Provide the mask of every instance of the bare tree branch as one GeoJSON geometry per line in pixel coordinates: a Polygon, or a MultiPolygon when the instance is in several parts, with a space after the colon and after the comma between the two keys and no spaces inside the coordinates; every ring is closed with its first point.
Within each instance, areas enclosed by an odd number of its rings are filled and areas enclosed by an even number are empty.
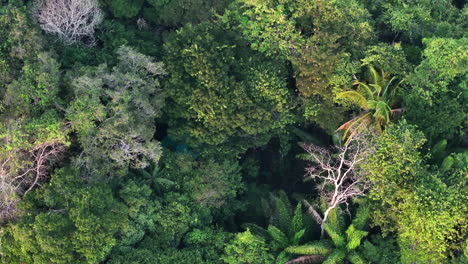
{"type": "Polygon", "coordinates": [[[4,158],[0,158],[0,220],[9,218],[13,215],[16,209],[16,205],[22,196],[24,197],[29,192],[39,185],[41,181],[47,178],[54,162],[60,159],[65,150],[65,144],[55,141],[49,142],[35,146],[28,151],[22,150],[13,150],[4,158]]]}
{"type": "Polygon", "coordinates": [[[350,143],[342,147],[336,147],[337,154],[333,155],[329,150],[314,145],[304,144],[302,146],[309,155],[314,164],[306,168],[306,177],[313,179],[317,182],[317,188],[326,202],[326,207],[322,218],[318,213],[313,206],[306,201],[304,203],[310,213],[321,227],[321,234],[323,238],[325,224],[331,211],[342,204],[349,206],[348,202],[351,198],[359,196],[364,196],[371,184],[363,177],[359,177],[359,173],[356,172],[358,164],[364,160],[369,153],[368,148],[362,145],[366,142],[357,137],[351,139],[350,143]]]}
{"type": "Polygon", "coordinates": [[[97,0],[35,0],[33,6],[32,11],[32,15],[44,31],[55,35],[63,42],[68,45],[72,44],[80,40],[87,39],[92,45],[94,42],[94,35],[95,27],[103,21],[103,12],[99,9],[97,0]]]}

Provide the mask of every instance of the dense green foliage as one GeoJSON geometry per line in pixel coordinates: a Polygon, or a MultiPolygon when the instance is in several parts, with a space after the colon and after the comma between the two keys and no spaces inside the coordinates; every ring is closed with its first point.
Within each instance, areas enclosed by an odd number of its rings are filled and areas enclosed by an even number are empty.
{"type": "Polygon", "coordinates": [[[285,126],[292,123],[292,94],[287,90],[286,75],[286,68],[277,61],[270,61],[263,56],[257,54],[248,47],[242,44],[243,40],[238,38],[239,32],[232,31],[221,22],[206,22],[195,26],[188,25],[169,38],[165,44],[165,54],[167,69],[170,76],[166,83],[171,108],[167,109],[168,115],[171,121],[169,133],[181,141],[187,141],[195,146],[201,147],[205,144],[218,147],[225,152],[243,153],[250,146],[265,145],[271,136],[284,130],[285,126]],[[227,144],[230,150],[225,150],[227,144]],[[230,43],[239,43],[234,46],[230,43]]]}
{"type": "Polygon", "coordinates": [[[188,264],[192,263],[229,264],[363,263],[394,264],[468,263],[468,61],[467,8],[464,1],[453,0],[19,0],[0,0],[0,263],[16,264],[31,263],[188,264]],[[56,31],[68,27],[75,28],[72,45],[56,31]],[[84,2],[92,8],[79,10],[84,2]]]}

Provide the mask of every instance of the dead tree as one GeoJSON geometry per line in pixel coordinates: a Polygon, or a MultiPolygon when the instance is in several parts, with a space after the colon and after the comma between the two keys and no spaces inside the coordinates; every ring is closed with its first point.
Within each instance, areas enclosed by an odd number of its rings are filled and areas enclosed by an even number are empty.
{"type": "Polygon", "coordinates": [[[32,10],[32,15],[39,24],[42,29],[46,32],[55,35],[66,44],[69,45],[83,39],[88,40],[91,44],[94,43],[94,37],[95,27],[103,21],[103,12],[99,9],[97,0],[36,0],[33,5],[32,10]]]}
{"type": "Polygon", "coordinates": [[[351,143],[341,147],[336,147],[337,154],[334,154],[330,151],[324,148],[313,145],[303,144],[302,146],[308,154],[308,158],[314,164],[306,168],[306,177],[317,181],[317,188],[320,193],[321,197],[325,199],[326,207],[321,216],[315,208],[305,200],[303,201],[309,212],[321,226],[321,236],[323,237],[326,222],[331,211],[343,203],[348,207],[351,198],[365,195],[366,191],[370,186],[369,182],[367,181],[357,173],[357,166],[368,155],[367,150],[360,139],[352,139],[351,143]]]}
{"type": "Polygon", "coordinates": [[[62,142],[53,141],[47,143],[39,144],[28,151],[24,150],[17,150],[9,153],[0,160],[0,220],[9,218],[14,214],[18,201],[27,194],[41,182],[48,177],[50,170],[57,161],[62,157],[65,150],[65,146],[62,142]]]}

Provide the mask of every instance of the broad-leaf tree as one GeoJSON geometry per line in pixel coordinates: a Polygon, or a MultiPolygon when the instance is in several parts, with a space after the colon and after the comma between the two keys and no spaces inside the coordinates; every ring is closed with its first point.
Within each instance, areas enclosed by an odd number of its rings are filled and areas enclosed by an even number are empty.
{"type": "Polygon", "coordinates": [[[169,134],[180,142],[186,142],[204,152],[207,147],[218,153],[240,154],[250,147],[265,144],[274,134],[284,130],[286,126],[294,121],[291,110],[293,97],[287,86],[286,77],[286,68],[280,62],[270,59],[250,49],[240,37],[240,32],[231,29],[223,22],[219,21],[215,23],[202,23],[195,26],[189,24],[168,38],[165,44],[165,60],[169,76],[165,84],[171,107],[166,109],[170,126],[169,134]]]}
{"type": "Polygon", "coordinates": [[[9,224],[3,231],[0,237],[0,250],[2,254],[2,261],[9,263],[95,263],[103,261],[117,241],[116,235],[126,223],[126,206],[114,198],[110,186],[103,184],[89,184],[81,178],[76,169],[66,168],[55,173],[50,183],[35,191],[20,204],[21,216],[19,221],[9,224]]]}
{"type": "Polygon", "coordinates": [[[466,183],[466,166],[460,167],[456,166],[444,172],[440,171],[436,168],[429,170],[424,157],[420,151],[426,140],[423,134],[404,120],[400,123],[390,125],[381,136],[375,139],[376,150],[363,165],[367,176],[374,184],[369,196],[374,200],[372,217],[375,224],[379,225],[385,233],[396,232],[401,250],[401,263],[407,263],[435,261],[442,263],[446,261],[449,255],[456,255],[455,252],[460,251],[461,243],[467,236],[466,219],[468,207],[463,201],[467,198],[466,183]]]}
{"type": "Polygon", "coordinates": [[[59,112],[55,109],[55,103],[59,101],[60,71],[60,64],[55,57],[53,52],[46,51],[44,42],[37,30],[32,28],[25,9],[20,7],[20,3],[3,5],[0,9],[0,80],[0,221],[14,215],[17,202],[24,196],[47,179],[53,169],[61,159],[67,145],[66,127],[59,112]]]}
{"type": "Polygon", "coordinates": [[[159,86],[159,78],[165,73],[162,63],[155,62],[150,58],[127,47],[121,47],[117,52],[120,62],[113,68],[103,65],[93,68],[85,69],[83,74],[72,79],[71,84],[73,91],[74,99],[66,110],[66,116],[72,127],[78,134],[79,142],[83,150],[77,159],[77,165],[82,166],[90,171],[110,172],[111,168],[125,170],[129,167],[138,168],[143,168],[149,165],[149,162],[157,162],[161,154],[161,147],[153,138],[155,131],[155,118],[159,116],[164,102],[164,96],[159,86]]]}

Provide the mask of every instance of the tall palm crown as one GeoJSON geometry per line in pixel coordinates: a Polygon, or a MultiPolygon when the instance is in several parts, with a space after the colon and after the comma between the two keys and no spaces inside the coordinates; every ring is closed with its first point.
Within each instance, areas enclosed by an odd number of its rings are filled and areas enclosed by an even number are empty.
{"type": "Polygon", "coordinates": [[[339,208],[335,208],[330,215],[330,220],[325,225],[325,229],[330,239],[324,239],[298,246],[291,246],[285,249],[286,252],[297,255],[303,255],[287,262],[287,264],[292,264],[307,263],[312,264],[316,263],[331,264],[340,264],[345,262],[346,260],[354,264],[365,264],[366,262],[357,249],[361,246],[363,239],[367,236],[368,232],[364,230],[366,226],[370,213],[369,207],[365,205],[361,205],[358,209],[356,214],[352,222],[349,226],[345,226],[342,212],[339,208]]]}
{"type": "MultiPolygon", "coordinates": [[[[255,234],[264,238],[270,244],[272,251],[278,253],[274,264],[283,264],[289,260],[292,255],[285,251],[284,249],[290,246],[296,246],[300,244],[301,240],[305,240],[307,226],[302,211],[302,206],[300,202],[295,209],[295,211],[285,192],[281,190],[276,196],[272,196],[272,205],[273,213],[269,214],[271,215],[270,223],[266,229],[252,223],[244,224],[244,227],[248,228],[255,234]]],[[[264,208],[269,206],[264,204],[264,208]]]]}
{"type": "Polygon", "coordinates": [[[394,109],[390,108],[396,103],[396,93],[403,80],[397,82],[396,77],[392,77],[382,69],[379,74],[374,67],[369,66],[369,71],[371,78],[371,80],[367,82],[362,82],[357,79],[353,81],[353,89],[351,90],[341,92],[337,94],[337,98],[349,102],[358,106],[364,111],[358,116],[340,126],[336,131],[344,131],[343,138],[344,139],[348,138],[347,143],[354,136],[361,131],[373,124],[376,130],[381,132],[386,125],[390,122],[392,113],[401,111],[401,109],[394,109]]]}

